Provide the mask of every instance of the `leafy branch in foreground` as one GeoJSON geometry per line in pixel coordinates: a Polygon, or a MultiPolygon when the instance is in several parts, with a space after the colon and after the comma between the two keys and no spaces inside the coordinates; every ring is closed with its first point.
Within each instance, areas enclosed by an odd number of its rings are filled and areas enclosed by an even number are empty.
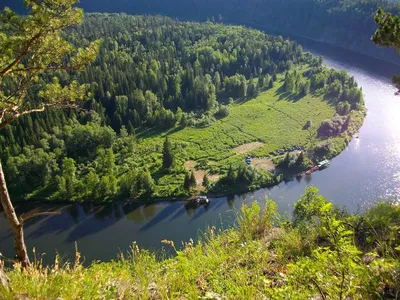
{"type": "MultiPolygon", "coordinates": [[[[77,0],[26,0],[25,4],[30,13],[26,16],[20,16],[10,9],[6,7],[0,16],[0,129],[5,127],[17,119],[25,115],[44,111],[47,107],[76,107],[75,101],[83,100],[87,97],[86,86],[74,81],[63,87],[56,77],[52,83],[46,84],[41,81],[42,75],[49,75],[57,71],[79,71],[96,58],[101,43],[100,39],[92,43],[85,48],[77,48],[62,37],[62,31],[69,27],[82,24],[83,10],[73,7],[77,0]]],[[[13,233],[16,255],[22,266],[26,267],[30,265],[29,259],[24,240],[23,227],[24,219],[17,216],[9,196],[5,178],[1,163],[0,164],[0,200],[13,233]]]]}

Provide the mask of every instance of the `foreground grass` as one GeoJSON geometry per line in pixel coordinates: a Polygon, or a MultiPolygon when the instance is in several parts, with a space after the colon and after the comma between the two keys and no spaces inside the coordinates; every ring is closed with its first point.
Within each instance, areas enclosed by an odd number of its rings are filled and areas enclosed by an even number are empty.
{"type": "Polygon", "coordinates": [[[95,263],[87,269],[77,263],[61,267],[57,264],[51,268],[36,267],[23,272],[17,268],[8,272],[12,288],[0,290],[0,299],[55,299],[59,297],[66,299],[343,299],[396,299],[400,294],[399,228],[400,224],[400,207],[391,203],[382,203],[359,216],[352,216],[340,211],[318,194],[316,189],[310,188],[295,206],[294,221],[287,221],[276,212],[276,204],[269,200],[262,209],[256,202],[249,206],[244,206],[238,217],[238,228],[217,233],[211,227],[199,242],[188,241],[180,251],[171,241],[163,241],[176,252],[176,256],[168,259],[157,260],[155,254],[140,249],[134,244],[130,254],[116,261],[105,263],[95,263]]]}

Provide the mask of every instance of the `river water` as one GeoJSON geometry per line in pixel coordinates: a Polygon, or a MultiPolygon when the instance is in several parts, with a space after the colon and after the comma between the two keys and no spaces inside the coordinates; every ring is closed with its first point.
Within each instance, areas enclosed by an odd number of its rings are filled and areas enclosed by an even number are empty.
{"type": "MultiPolygon", "coordinates": [[[[364,92],[368,113],[366,120],[358,135],[340,155],[332,160],[330,167],[306,179],[289,181],[271,189],[263,189],[250,193],[225,198],[213,199],[208,207],[186,208],[182,202],[166,202],[148,205],[126,204],[113,204],[102,206],[95,206],[90,204],[80,205],[49,206],[43,205],[37,208],[44,210],[61,210],[61,215],[35,219],[26,224],[26,235],[27,245],[31,252],[34,247],[37,253],[46,253],[43,260],[47,263],[52,263],[56,251],[66,258],[73,257],[76,243],[87,263],[94,260],[109,260],[115,258],[118,253],[127,251],[134,240],[141,247],[156,250],[161,248],[161,240],[166,239],[173,240],[177,246],[193,237],[197,237],[207,226],[228,227],[233,224],[237,210],[244,202],[258,201],[263,202],[266,196],[276,201],[281,212],[291,211],[293,202],[301,196],[307,186],[313,185],[319,188],[321,193],[333,202],[354,212],[363,209],[380,198],[396,197],[400,189],[400,97],[394,96],[395,90],[390,79],[393,74],[400,74],[400,67],[360,54],[332,46],[299,38],[294,38],[307,50],[324,57],[325,64],[330,67],[343,69],[355,77],[364,92]]],[[[13,256],[12,239],[4,215],[0,212],[0,252],[7,256],[13,256]]],[[[35,208],[31,203],[17,208],[22,213],[35,208]]]]}

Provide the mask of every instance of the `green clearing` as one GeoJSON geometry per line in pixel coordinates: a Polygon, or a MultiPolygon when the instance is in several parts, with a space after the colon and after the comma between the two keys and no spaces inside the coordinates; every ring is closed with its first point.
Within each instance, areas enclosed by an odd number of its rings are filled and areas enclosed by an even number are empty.
{"type": "MultiPolygon", "coordinates": [[[[268,156],[275,151],[295,145],[309,147],[315,140],[316,131],[321,122],[334,116],[336,112],[335,108],[321,97],[310,94],[300,98],[299,96],[280,92],[285,81],[280,77],[273,88],[263,92],[256,98],[247,101],[231,104],[229,117],[213,122],[210,127],[200,128],[191,127],[182,129],[175,128],[160,136],[158,132],[146,132],[138,135],[140,152],[139,156],[147,157],[145,165],[154,165],[154,172],[160,162],[160,154],[152,153],[150,149],[160,149],[166,133],[176,148],[177,165],[183,165],[185,161],[192,160],[197,162],[200,168],[213,173],[225,174],[230,166],[244,164],[244,158],[249,155],[262,156],[268,156]],[[233,151],[236,147],[253,142],[263,142],[263,146],[245,153],[238,154],[233,151]],[[309,119],[313,125],[308,129],[302,129],[309,119]]],[[[167,191],[174,183],[177,189],[180,184],[181,175],[161,174],[156,174],[158,185],[161,189],[167,191]],[[164,184],[169,186],[164,189],[164,184]]]]}

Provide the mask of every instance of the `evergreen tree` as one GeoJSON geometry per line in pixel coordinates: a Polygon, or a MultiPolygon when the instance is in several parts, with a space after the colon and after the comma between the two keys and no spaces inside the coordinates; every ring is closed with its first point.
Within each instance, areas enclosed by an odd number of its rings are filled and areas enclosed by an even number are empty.
{"type": "Polygon", "coordinates": [[[66,158],[63,160],[62,167],[62,177],[65,183],[65,190],[66,194],[65,196],[68,201],[72,200],[72,195],[74,194],[74,190],[76,174],[76,170],[75,161],[71,158],[66,158]]]}
{"type": "Polygon", "coordinates": [[[272,77],[269,81],[268,88],[271,89],[274,87],[274,83],[272,79],[272,77]]]}
{"type": "Polygon", "coordinates": [[[155,191],[155,184],[153,179],[151,176],[150,172],[147,170],[143,171],[142,171],[139,177],[140,185],[140,186],[144,193],[149,194],[153,194],[155,191]]]}
{"type": "Polygon", "coordinates": [[[194,188],[195,187],[197,186],[197,183],[195,175],[193,170],[192,170],[190,175],[190,179],[189,181],[190,187],[194,188]]]}
{"type": "Polygon", "coordinates": [[[210,182],[207,174],[206,172],[203,178],[202,186],[206,188],[208,188],[210,184],[210,182]]]}
{"type": "Polygon", "coordinates": [[[304,164],[305,160],[305,156],[303,151],[301,152],[300,153],[297,158],[295,164],[298,167],[302,167],[304,164]]]}
{"type": "Polygon", "coordinates": [[[190,175],[187,171],[185,174],[184,180],[184,184],[183,185],[185,190],[189,191],[191,186],[190,179],[190,175]]]}
{"type": "Polygon", "coordinates": [[[129,135],[133,135],[135,134],[135,130],[131,122],[132,121],[128,121],[127,132],[128,130],[129,135]]]}
{"type": "Polygon", "coordinates": [[[174,163],[174,157],[172,151],[172,146],[167,136],[164,141],[163,148],[163,167],[164,169],[168,169],[172,167],[174,163]]]}
{"type": "Polygon", "coordinates": [[[283,160],[282,161],[281,165],[283,166],[281,167],[288,168],[290,165],[290,154],[291,153],[287,152],[283,160]]]}
{"type": "MultiPolygon", "coordinates": [[[[377,12],[375,17],[375,21],[379,26],[377,30],[372,38],[373,42],[381,46],[393,48],[400,52],[400,17],[397,15],[393,15],[390,13],[386,12],[380,7],[377,12]]],[[[392,79],[397,88],[400,90],[400,75],[395,75],[392,79]]]]}

